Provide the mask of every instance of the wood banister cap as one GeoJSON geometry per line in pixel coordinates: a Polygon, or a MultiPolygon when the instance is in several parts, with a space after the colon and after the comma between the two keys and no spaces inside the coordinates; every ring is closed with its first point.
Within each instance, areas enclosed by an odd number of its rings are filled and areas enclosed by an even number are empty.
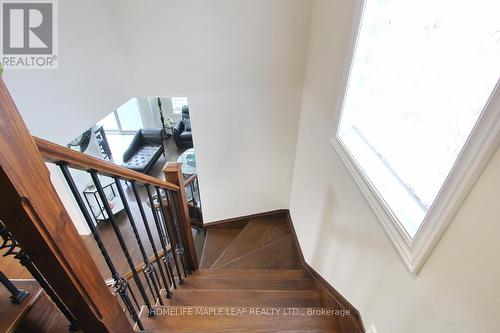
{"type": "Polygon", "coordinates": [[[182,167],[182,163],[178,162],[167,162],[164,167],[163,166],[162,172],[176,172],[181,171],[182,167]]]}
{"type": "Polygon", "coordinates": [[[179,186],[170,182],[166,181],[135,171],[123,167],[107,161],[88,155],[84,154],[51,142],[37,137],[33,137],[35,143],[39,151],[47,163],[48,162],[57,163],[66,162],[70,167],[86,171],[93,169],[104,175],[112,177],[116,176],[128,181],[136,181],[140,183],[149,184],[163,188],[176,191],[179,190],[179,186]]]}

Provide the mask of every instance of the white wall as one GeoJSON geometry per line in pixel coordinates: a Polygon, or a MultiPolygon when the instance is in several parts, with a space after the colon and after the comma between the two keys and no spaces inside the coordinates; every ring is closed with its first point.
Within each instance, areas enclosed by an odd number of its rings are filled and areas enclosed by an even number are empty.
{"type": "Polygon", "coordinates": [[[187,96],[189,100],[205,220],[210,221],[288,207],[290,194],[312,2],[301,0],[213,0],[209,1],[157,0],[89,1],[60,1],[60,52],[59,69],[55,71],[6,71],[4,78],[32,133],[55,142],[65,144],[133,96],[187,96]]]}
{"type": "MultiPolygon", "coordinates": [[[[123,58],[119,50],[115,30],[110,21],[109,8],[104,5],[102,1],[94,0],[84,1],[59,1],[59,68],[55,70],[5,70],[3,78],[23,118],[32,134],[63,145],[71,141],[128,99],[131,93],[130,83],[123,58]]],[[[90,232],[58,168],[54,166],[49,166],[52,182],[80,234],[89,234],[90,232]]],[[[76,183],[83,188],[88,176],[76,171],[74,175],[76,183]]]]}
{"type": "Polygon", "coordinates": [[[131,97],[130,82],[122,55],[118,45],[114,27],[110,21],[110,9],[100,0],[86,0],[84,1],[59,1],[59,68],[55,70],[5,70],[3,78],[32,134],[65,145],[131,97]]]}
{"type": "Polygon", "coordinates": [[[345,65],[348,60],[348,44],[353,32],[354,13],[360,1],[344,0],[316,0],[314,6],[309,50],[303,96],[291,202],[291,214],[306,260],[350,301],[359,309],[367,327],[375,323],[379,333],[445,333],[496,332],[500,324],[500,268],[498,264],[500,225],[500,152],[496,153],[431,256],[418,276],[410,275],[365,200],[329,142],[334,132],[335,121],[339,108],[339,91],[345,77],[345,65]]]}
{"type": "Polygon", "coordinates": [[[204,210],[204,221],[210,221],[288,207],[292,176],[310,18],[311,1],[298,0],[213,0],[209,1],[157,0],[142,1],[124,0],[115,2],[114,17],[134,87],[134,96],[188,96],[204,210]]]}
{"type": "Polygon", "coordinates": [[[329,143],[338,109],[339,91],[343,78],[354,12],[359,0],[315,0],[311,37],[309,33],[311,0],[234,0],[230,1],[138,0],[107,1],[88,0],[84,1],[60,1],[60,68],[56,71],[5,71],[4,78],[32,133],[59,143],[66,143],[132,96],[188,96],[197,153],[205,219],[209,221],[291,206],[292,215],[306,260],[359,309],[367,325],[376,324],[380,333],[428,333],[493,332],[498,330],[500,307],[500,268],[498,264],[500,222],[500,152],[496,154],[419,275],[413,277],[406,270],[353,181],[329,143]],[[305,83],[303,70],[310,41],[305,83]]]}

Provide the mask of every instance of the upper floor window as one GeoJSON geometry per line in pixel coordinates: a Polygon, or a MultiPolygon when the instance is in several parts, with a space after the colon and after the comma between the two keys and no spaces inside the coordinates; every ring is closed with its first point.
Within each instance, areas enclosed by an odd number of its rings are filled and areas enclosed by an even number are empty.
{"type": "Polygon", "coordinates": [[[172,102],[173,112],[179,114],[182,112],[182,107],[189,104],[188,103],[187,97],[173,97],[171,98],[172,102]]]}
{"type": "Polygon", "coordinates": [[[113,132],[135,134],[135,132],[143,127],[143,123],[140,108],[136,97],[130,99],[125,103],[119,107],[114,111],[98,122],[98,124],[104,126],[104,129],[109,132],[113,132]]]}
{"type": "MultiPolygon", "coordinates": [[[[480,127],[486,112],[498,116],[498,108],[488,103],[496,93],[496,87],[500,74],[500,2],[496,0],[463,1],[445,0],[438,1],[366,0],[358,32],[358,36],[343,104],[342,112],[334,144],[358,182],[398,248],[412,271],[416,271],[425,259],[421,252],[431,249],[419,249],[419,254],[414,253],[420,243],[429,243],[429,237],[445,227],[444,216],[437,214],[446,205],[438,200],[441,194],[446,192],[450,176],[467,147],[475,128],[480,127]]],[[[473,166],[464,164],[459,167],[468,171],[473,166]]],[[[483,138],[494,133],[482,133],[483,138]]]]}

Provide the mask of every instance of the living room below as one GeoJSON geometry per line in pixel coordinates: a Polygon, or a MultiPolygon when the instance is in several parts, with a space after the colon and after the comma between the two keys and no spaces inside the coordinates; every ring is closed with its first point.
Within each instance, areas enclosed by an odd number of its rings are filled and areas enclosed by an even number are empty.
{"type": "MultiPolygon", "coordinates": [[[[182,164],[182,173],[186,182],[186,192],[193,207],[193,218],[201,223],[201,201],[198,184],[195,153],[192,138],[188,102],[186,97],[133,97],[117,108],[67,145],[71,149],[111,162],[134,171],[140,172],[161,179],[165,177],[162,171],[168,162],[177,162],[182,164]]],[[[95,225],[99,227],[107,224],[108,217],[103,210],[104,205],[97,195],[91,178],[88,173],[75,170],[70,170],[79,191],[84,199],[88,210],[92,213],[95,225]]],[[[108,202],[112,207],[117,219],[124,210],[117,192],[117,185],[114,179],[100,175],[108,202]]],[[[131,195],[128,184],[121,181],[127,195],[131,195]]]]}
{"type": "Polygon", "coordinates": [[[154,176],[158,176],[157,165],[162,165],[166,162],[175,162],[187,150],[193,148],[188,102],[186,97],[133,97],[127,101],[68,144],[69,148],[115,163],[140,172],[147,173],[154,176]]]}

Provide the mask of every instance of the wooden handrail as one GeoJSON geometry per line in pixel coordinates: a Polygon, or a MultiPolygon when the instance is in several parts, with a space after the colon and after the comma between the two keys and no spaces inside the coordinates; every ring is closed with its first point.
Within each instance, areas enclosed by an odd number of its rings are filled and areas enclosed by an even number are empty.
{"type": "Polygon", "coordinates": [[[49,178],[49,172],[30,134],[1,78],[0,81],[0,197],[0,218],[61,300],[76,318],[83,332],[108,333],[133,333],[133,330],[115,298],[110,294],[95,263],[86,248],[49,178]]]}
{"type": "Polygon", "coordinates": [[[93,169],[104,175],[112,177],[117,176],[126,181],[136,181],[142,183],[160,187],[166,189],[177,191],[179,190],[179,186],[170,182],[167,182],[157,178],[128,169],[95,157],[84,154],[40,138],[33,136],[35,143],[46,162],[58,163],[59,162],[65,162],[71,167],[85,171],[93,169]]]}
{"type": "Polygon", "coordinates": [[[187,186],[197,178],[197,174],[196,173],[192,175],[186,180],[185,179],[184,186],[187,186]]]}

